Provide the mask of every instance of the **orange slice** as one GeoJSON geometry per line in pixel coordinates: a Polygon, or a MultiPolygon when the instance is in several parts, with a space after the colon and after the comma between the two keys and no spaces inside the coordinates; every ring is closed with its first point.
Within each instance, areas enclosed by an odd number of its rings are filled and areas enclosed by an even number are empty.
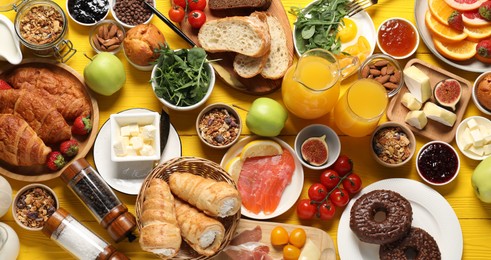
{"type": "Polygon", "coordinates": [[[434,36],[436,35],[445,41],[450,42],[458,42],[464,40],[467,36],[468,35],[464,32],[460,32],[454,29],[439,22],[431,13],[432,12],[427,11],[425,15],[425,23],[427,27],[434,36]]]}
{"type": "Polygon", "coordinates": [[[431,13],[437,20],[443,24],[448,25],[448,18],[450,15],[455,9],[451,8],[444,0],[428,0],[429,9],[431,13]]]}
{"type": "Polygon", "coordinates": [[[491,36],[491,26],[473,27],[466,26],[465,28],[464,26],[464,32],[468,35],[467,39],[472,41],[476,41],[477,42],[485,38],[487,38],[491,36]]]}
{"type": "Polygon", "coordinates": [[[488,0],[445,0],[446,3],[453,8],[460,11],[468,11],[476,9],[484,2],[488,0]]]}
{"type": "Polygon", "coordinates": [[[454,60],[461,61],[468,60],[474,57],[476,53],[476,47],[477,43],[475,42],[464,40],[458,43],[450,43],[442,42],[434,36],[433,42],[436,49],[441,55],[449,59],[454,60]]]}

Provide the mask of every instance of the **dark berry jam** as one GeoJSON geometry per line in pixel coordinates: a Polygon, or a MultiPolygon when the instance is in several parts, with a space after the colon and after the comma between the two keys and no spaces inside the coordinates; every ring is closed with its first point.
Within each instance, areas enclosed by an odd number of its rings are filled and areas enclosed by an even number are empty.
{"type": "Polygon", "coordinates": [[[419,170],[424,177],[424,178],[433,183],[444,183],[449,181],[457,173],[458,167],[458,159],[457,155],[453,149],[446,144],[436,142],[438,143],[430,143],[421,151],[417,160],[419,170]]]}
{"type": "Polygon", "coordinates": [[[108,0],[68,0],[68,10],[71,16],[77,21],[86,24],[93,24],[103,19],[107,13],[109,8],[109,4],[108,0]]]}

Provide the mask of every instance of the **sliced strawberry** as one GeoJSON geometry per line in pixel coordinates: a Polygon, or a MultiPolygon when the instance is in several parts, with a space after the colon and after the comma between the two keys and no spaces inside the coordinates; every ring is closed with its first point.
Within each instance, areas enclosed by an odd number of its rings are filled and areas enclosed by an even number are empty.
{"type": "Polygon", "coordinates": [[[60,152],[56,151],[53,151],[48,154],[47,162],[46,160],[46,165],[50,170],[55,171],[59,170],[60,169],[66,164],[65,160],[63,156],[60,152]]]}
{"type": "Polygon", "coordinates": [[[60,151],[62,154],[63,155],[67,157],[72,157],[76,155],[78,153],[79,149],[79,145],[77,141],[73,139],[62,142],[60,145],[60,151]]]}
{"type": "Polygon", "coordinates": [[[460,32],[462,32],[464,28],[464,25],[462,15],[459,11],[453,11],[450,15],[448,19],[449,26],[456,30],[460,32]]]}

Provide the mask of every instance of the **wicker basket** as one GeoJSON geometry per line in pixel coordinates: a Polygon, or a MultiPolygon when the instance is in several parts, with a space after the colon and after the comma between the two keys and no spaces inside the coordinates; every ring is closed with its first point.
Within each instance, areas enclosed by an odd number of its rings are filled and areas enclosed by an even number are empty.
{"type": "MultiPolygon", "coordinates": [[[[205,159],[193,157],[179,157],[174,159],[169,160],[153,169],[143,182],[141,189],[137,197],[135,206],[138,230],[141,231],[142,225],[140,220],[141,216],[145,190],[147,189],[151,180],[155,178],[159,178],[168,182],[169,176],[175,172],[186,172],[212,179],[219,181],[224,181],[231,184],[237,188],[236,184],[229,174],[216,163],[205,159]]],[[[241,214],[239,210],[235,215],[224,218],[216,218],[225,226],[225,233],[223,241],[217,253],[221,252],[230,242],[240,221],[241,214]]],[[[199,254],[183,241],[180,251],[173,259],[208,259],[214,256],[204,256],[199,254]]]]}

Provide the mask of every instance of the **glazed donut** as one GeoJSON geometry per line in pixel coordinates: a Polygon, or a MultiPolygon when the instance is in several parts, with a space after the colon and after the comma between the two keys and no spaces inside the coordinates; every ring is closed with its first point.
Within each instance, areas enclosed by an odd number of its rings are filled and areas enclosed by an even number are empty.
{"type": "Polygon", "coordinates": [[[412,227],[408,235],[399,240],[392,243],[386,244],[380,246],[379,254],[380,260],[405,259],[410,259],[421,260],[428,259],[437,260],[441,259],[441,254],[438,246],[436,242],[433,237],[424,230],[416,227],[412,227]]]}
{"type": "Polygon", "coordinates": [[[412,220],[412,208],[408,200],[396,192],[388,190],[375,190],[363,195],[355,201],[350,213],[350,227],[360,240],[364,242],[378,244],[384,244],[393,242],[405,236],[410,231],[412,220]],[[385,212],[385,217],[383,216],[385,212]]]}

